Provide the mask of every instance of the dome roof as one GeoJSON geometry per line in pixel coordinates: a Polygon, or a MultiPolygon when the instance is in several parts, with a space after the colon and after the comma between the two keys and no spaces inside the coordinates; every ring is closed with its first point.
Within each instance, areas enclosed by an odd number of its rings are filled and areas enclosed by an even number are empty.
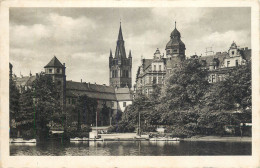
{"type": "Polygon", "coordinates": [[[177,47],[181,47],[185,48],[185,44],[179,39],[175,38],[171,38],[169,42],[167,43],[166,48],[167,49],[169,49],[177,47]]]}
{"type": "Polygon", "coordinates": [[[172,32],[170,37],[172,38],[175,37],[181,37],[181,35],[179,31],[175,28],[172,32]]]}

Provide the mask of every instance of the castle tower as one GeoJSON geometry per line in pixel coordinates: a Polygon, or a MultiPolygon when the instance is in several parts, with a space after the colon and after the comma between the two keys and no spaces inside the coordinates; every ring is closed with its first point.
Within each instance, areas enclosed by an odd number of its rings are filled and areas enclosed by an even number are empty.
{"type": "Polygon", "coordinates": [[[131,51],[129,51],[129,53],[128,57],[126,57],[126,53],[124,43],[121,25],[121,21],[119,31],[116,48],[114,57],[113,57],[111,49],[110,52],[109,60],[110,78],[110,86],[117,87],[126,87],[131,88],[132,86],[132,71],[131,73],[132,67],[132,58],[131,51]]]}
{"type": "Polygon", "coordinates": [[[66,97],[66,75],[65,71],[66,67],[65,68],[65,63],[62,65],[60,61],[54,56],[50,62],[44,67],[46,76],[47,75],[50,75],[52,78],[58,89],[60,99],[63,110],[64,110],[66,102],[65,95],[66,97]]]}
{"type": "Polygon", "coordinates": [[[181,35],[179,31],[177,30],[176,25],[176,21],[175,24],[175,28],[172,32],[170,36],[171,39],[170,40],[167,44],[165,49],[166,51],[166,57],[169,58],[177,57],[181,59],[182,60],[186,59],[185,58],[185,49],[186,51],[185,45],[181,40],[181,35]]]}

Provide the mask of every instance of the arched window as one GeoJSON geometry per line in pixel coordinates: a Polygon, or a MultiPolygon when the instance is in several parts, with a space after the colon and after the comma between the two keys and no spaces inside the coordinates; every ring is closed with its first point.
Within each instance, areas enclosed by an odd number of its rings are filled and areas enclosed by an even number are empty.
{"type": "Polygon", "coordinates": [[[128,79],[129,74],[128,76],[128,70],[126,70],[126,76],[128,79]]]}

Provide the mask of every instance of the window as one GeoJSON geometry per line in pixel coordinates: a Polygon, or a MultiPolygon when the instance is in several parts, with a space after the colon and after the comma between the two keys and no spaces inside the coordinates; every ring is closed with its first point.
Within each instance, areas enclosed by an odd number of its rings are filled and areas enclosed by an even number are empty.
{"type": "Polygon", "coordinates": [[[234,51],[232,51],[232,55],[234,55],[234,51]]]}
{"type": "Polygon", "coordinates": [[[58,67],[57,72],[58,73],[60,73],[60,69],[58,67]]]}
{"type": "Polygon", "coordinates": [[[154,65],[154,71],[156,71],[156,65],[154,65]]]}
{"type": "Polygon", "coordinates": [[[158,84],[162,84],[162,77],[158,77],[158,84]]]}
{"type": "Polygon", "coordinates": [[[128,79],[128,70],[126,70],[126,76],[128,79]]]}
{"type": "Polygon", "coordinates": [[[174,50],[173,51],[173,52],[177,52],[177,49],[176,49],[174,50]]]}
{"type": "Polygon", "coordinates": [[[230,63],[230,61],[227,61],[227,67],[229,67],[230,63]]]}
{"type": "Polygon", "coordinates": [[[236,60],[236,66],[238,66],[238,60],[236,60]]]}
{"type": "Polygon", "coordinates": [[[117,77],[118,76],[117,71],[116,69],[115,71],[115,77],[117,77]]]}
{"type": "Polygon", "coordinates": [[[156,84],[156,77],[153,77],[153,84],[156,84]]]}
{"type": "Polygon", "coordinates": [[[152,77],[149,77],[149,84],[152,84],[152,77]]]}
{"type": "Polygon", "coordinates": [[[212,83],[216,82],[215,79],[215,75],[212,75],[212,83]]]}
{"type": "Polygon", "coordinates": [[[52,69],[49,69],[49,73],[52,73],[52,69]]]}
{"type": "Polygon", "coordinates": [[[123,102],[123,107],[126,107],[126,102],[123,102]]]}
{"type": "Polygon", "coordinates": [[[159,71],[161,71],[161,65],[159,65],[159,71]]]}
{"type": "Polygon", "coordinates": [[[114,102],[111,102],[111,106],[114,107],[114,102]]]}
{"type": "Polygon", "coordinates": [[[72,99],[72,104],[75,104],[75,99],[72,99]]]}

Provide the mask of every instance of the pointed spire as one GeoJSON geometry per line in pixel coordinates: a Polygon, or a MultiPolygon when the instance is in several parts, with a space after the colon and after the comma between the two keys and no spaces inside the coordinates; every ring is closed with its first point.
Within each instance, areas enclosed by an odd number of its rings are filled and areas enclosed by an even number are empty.
{"type": "Polygon", "coordinates": [[[129,52],[129,58],[133,57],[132,56],[131,53],[131,49],[129,52]]]}
{"type": "Polygon", "coordinates": [[[120,27],[118,37],[118,41],[121,40],[123,41],[123,38],[121,24],[121,20],[120,23],[120,27]]]}
{"type": "Polygon", "coordinates": [[[176,28],[176,20],[175,22],[175,30],[176,28]]]}

